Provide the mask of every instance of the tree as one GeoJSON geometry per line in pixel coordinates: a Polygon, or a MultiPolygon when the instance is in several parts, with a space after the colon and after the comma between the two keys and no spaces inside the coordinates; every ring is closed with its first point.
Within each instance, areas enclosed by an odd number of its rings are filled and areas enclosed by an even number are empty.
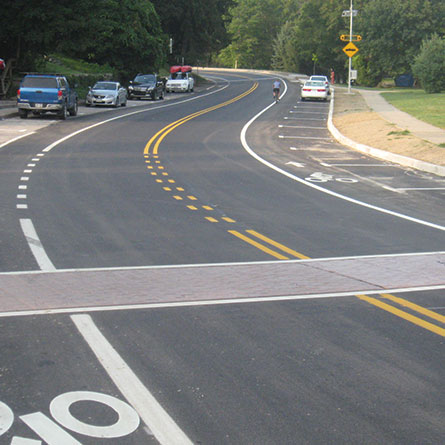
{"type": "Polygon", "coordinates": [[[239,67],[259,69],[270,68],[272,63],[273,49],[273,41],[283,23],[283,2],[280,0],[237,0],[234,7],[229,9],[231,20],[228,26],[228,32],[231,38],[231,44],[221,55],[220,60],[227,60],[229,55],[231,60],[236,59],[239,67]]]}
{"type": "Polygon", "coordinates": [[[371,85],[376,85],[385,77],[393,77],[410,71],[411,64],[420,47],[422,40],[430,35],[433,30],[444,30],[445,12],[444,0],[412,0],[408,2],[404,0],[374,0],[370,2],[364,2],[360,9],[356,24],[358,32],[363,35],[363,39],[360,43],[360,52],[356,59],[359,75],[359,82],[371,85]]]}
{"type": "Polygon", "coordinates": [[[423,40],[420,50],[420,52],[416,57],[412,67],[413,73],[415,77],[419,78],[422,86],[427,93],[439,93],[445,90],[445,78],[444,74],[445,70],[445,37],[440,38],[437,34],[433,34],[432,38],[423,40]]]}
{"type": "Polygon", "coordinates": [[[167,44],[161,30],[159,19],[150,0],[97,0],[93,3],[86,0],[78,0],[74,3],[67,0],[7,0],[2,11],[2,26],[0,30],[0,40],[5,58],[17,58],[20,70],[32,69],[35,61],[41,59],[42,55],[59,51],[99,63],[107,63],[123,74],[140,70],[153,69],[160,66],[166,53],[167,44]]]}
{"type": "Polygon", "coordinates": [[[160,0],[151,0],[160,18],[163,31],[168,37],[173,39],[173,50],[172,63],[180,63],[183,57],[186,63],[191,64],[207,62],[222,48],[230,43],[226,30],[226,14],[233,0],[172,0],[168,1],[160,0]]]}

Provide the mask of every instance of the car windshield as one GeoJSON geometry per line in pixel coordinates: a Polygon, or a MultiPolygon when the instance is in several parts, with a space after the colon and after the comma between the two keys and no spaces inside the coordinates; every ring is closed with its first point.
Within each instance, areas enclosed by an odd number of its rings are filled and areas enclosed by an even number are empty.
{"type": "Polygon", "coordinates": [[[151,74],[147,74],[149,75],[142,75],[136,76],[136,78],[134,80],[135,83],[145,83],[154,82],[155,80],[155,75],[151,74]]]}
{"type": "Polygon", "coordinates": [[[310,81],[305,83],[305,86],[324,86],[324,83],[320,81],[310,81]]]}
{"type": "Polygon", "coordinates": [[[93,89],[108,90],[116,90],[117,88],[117,84],[113,82],[98,82],[94,85],[93,89]]]}
{"type": "Polygon", "coordinates": [[[322,81],[328,81],[326,80],[328,79],[323,76],[313,76],[312,75],[311,80],[322,81]]]}
{"type": "Polygon", "coordinates": [[[22,87],[41,88],[58,88],[57,79],[53,77],[25,77],[22,83],[22,87]]]}

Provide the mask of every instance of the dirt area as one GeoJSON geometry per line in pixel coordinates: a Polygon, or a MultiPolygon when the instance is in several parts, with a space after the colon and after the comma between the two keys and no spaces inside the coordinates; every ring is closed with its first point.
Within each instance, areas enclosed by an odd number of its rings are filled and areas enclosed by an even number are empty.
{"type": "Polygon", "coordinates": [[[346,89],[336,89],[335,94],[333,124],[345,136],[356,142],[416,159],[439,165],[445,165],[445,149],[436,145],[415,137],[407,131],[398,127],[382,118],[376,113],[370,110],[360,93],[356,92],[348,95],[346,89]]]}

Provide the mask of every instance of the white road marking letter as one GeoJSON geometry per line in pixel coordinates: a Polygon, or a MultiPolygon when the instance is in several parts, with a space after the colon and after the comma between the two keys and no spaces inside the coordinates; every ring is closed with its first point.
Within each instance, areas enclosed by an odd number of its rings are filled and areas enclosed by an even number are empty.
{"type": "Polygon", "coordinates": [[[139,427],[140,419],[136,411],[126,403],[114,397],[108,395],[95,392],[83,391],[76,391],[59,395],[50,403],[50,411],[54,419],[66,428],[77,433],[98,438],[114,438],[126,436],[134,432],[139,427]],[[74,403],[80,401],[91,401],[101,403],[113,409],[118,414],[118,420],[113,425],[103,426],[99,426],[87,424],[75,418],[70,411],[70,406],[74,403]]]}
{"type": "Polygon", "coordinates": [[[37,412],[19,417],[25,423],[49,445],[83,445],[75,439],[68,433],[41,412],[37,412]]]}
{"type": "Polygon", "coordinates": [[[5,404],[2,402],[0,402],[0,436],[2,435],[7,431],[8,431],[12,424],[14,420],[14,415],[12,411],[9,407],[9,406],[5,404]]]}

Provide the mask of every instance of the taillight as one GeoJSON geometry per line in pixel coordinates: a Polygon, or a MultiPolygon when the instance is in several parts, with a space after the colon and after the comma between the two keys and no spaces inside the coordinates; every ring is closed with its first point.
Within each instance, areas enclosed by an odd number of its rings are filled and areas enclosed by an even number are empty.
{"type": "Polygon", "coordinates": [[[311,91],[311,89],[303,89],[303,91],[311,91]]]}
{"type": "Polygon", "coordinates": [[[317,89],[317,92],[323,92],[327,91],[323,88],[324,89],[317,89]]]}
{"type": "Polygon", "coordinates": [[[62,98],[63,94],[61,90],[59,90],[57,96],[58,94],[58,100],[60,100],[62,98]]]}
{"type": "Polygon", "coordinates": [[[18,89],[17,92],[17,99],[20,99],[20,89],[18,89]]]}

